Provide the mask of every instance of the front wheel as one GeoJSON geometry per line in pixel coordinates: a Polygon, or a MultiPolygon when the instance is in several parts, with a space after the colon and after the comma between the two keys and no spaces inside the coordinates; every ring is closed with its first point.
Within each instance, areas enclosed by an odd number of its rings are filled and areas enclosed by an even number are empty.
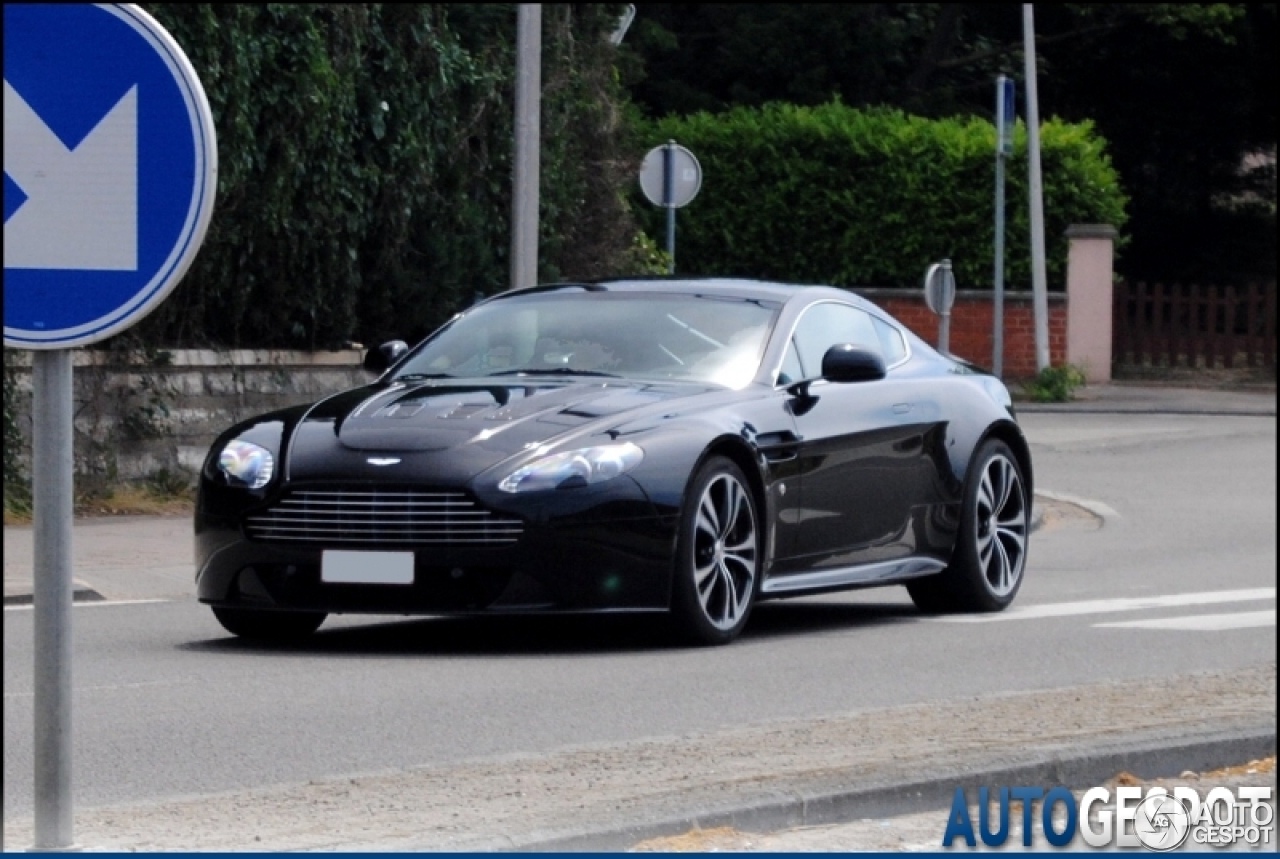
{"type": "Polygon", "coordinates": [[[747,480],[736,464],[724,457],[712,457],[700,468],[690,486],[682,514],[673,587],[673,617],[684,638],[700,644],[725,644],[736,638],[745,626],[756,597],[761,565],[761,537],[758,514],[747,480]]]}
{"type": "Polygon", "coordinates": [[[213,607],[212,612],[219,623],[231,634],[250,640],[280,643],[298,641],[313,634],[324,621],[327,615],[322,612],[300,612],[223,608],[213,607]]]}
{"type": "Polygon", "coordinates": [[[1021,585],[1026,563],[1031,502],[1021,468],[1009,447],[1002,441],[994,439],[984,443],[974,457],[965,489],[958,538],[950,566],[940,574],[908,583],[908,591],[917,606],[927,612],[966,611],[1000,611],[1012,602],[1021,585]]]}

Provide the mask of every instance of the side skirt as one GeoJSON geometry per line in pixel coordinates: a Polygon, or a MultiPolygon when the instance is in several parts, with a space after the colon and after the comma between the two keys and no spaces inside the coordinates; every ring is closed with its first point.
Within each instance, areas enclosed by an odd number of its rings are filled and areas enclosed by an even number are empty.
{"type": "Polygon", "coordinates": [[[897,560],[794,574],[767,579],[762,583],[761,596],[783,596],[805,591],[825,590],[846,587],[881,585],[938,573],[947,567],[945,563],[933,558],[908,558],[897,560]]]}

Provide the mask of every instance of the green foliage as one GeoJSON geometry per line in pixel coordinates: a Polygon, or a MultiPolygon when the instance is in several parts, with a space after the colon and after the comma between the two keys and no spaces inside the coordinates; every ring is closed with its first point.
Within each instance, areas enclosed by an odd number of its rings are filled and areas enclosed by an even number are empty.
{"type": "MultiPolygon", "coordinates": [[[[1091,121],[1105,140],[1127,196],[1130,244],[1116,265],[1130,279],[1225,281],[1274,276],[1276,260],[1275,197],[1275,157],[1277,4],[1215,4],[1039,3],[1034,6],[1040,114],[1075,122],[1091,121]],[[1240,201],[1259,201],[1262,205],[1243,209],[1240,201]]],[[[837,98],[854,107],[895,107],[920,117],[993,116],[994,78],[1002,73],[1016,81],[1019,115],[1027,115],[1022,9],[1015,4],[939,3],[893,4],[654,4],[642,4],[623,51],[622,66],[638,108],[651,117],[758,106],[775,101],[814,106],[837,98]]]]}
{"type": "Polygon", "coordinates": [[[6,348],[4,354],[3,398],[3,503],[6,510],[28,513],[32,504],[30,480],[23,466],[23,455],[26,442],[19,426],[19,413],[18,404],[20,395],[16,370],[17,352],[6,348]]]}
{"type": "Polygon", "coordinates": [[[1073,364],[1065,364],[1058,366],[1049,366],[1044,368],[1032,379],[1024,383],[1024,391],[1032,401],[1040,403],[1055,403],[1068,402],[1074,399],[1074,391],[1085,384],[1086,378],[1083,370],[1073,364]]]}
{"type": "MultiPolygon", "coordinates": [[[[664,119],[652,124],[647,146],[673,139],[694,151],[705,173],[700,195],[678,214],[677,257],[681,273],[734,275],[827,283],[844,286],[917,286],[928,263],[950,257],[960,287],[990,288],[994,247],[994,126],[977,117],[930,120],[889,109],[856,110],[836,101],[815,107],[779,104],[664,119]]],[[[1063,233],[1072,223],[1107,223],[1123,228],[1125,199],[1100,138],[1090,124],[1044,123],[1041,134],[1048,264],[1051,287],[1062,289],[1067,247],[1063,233]]],[[[1011,288],[1030,288],[1030,264],[1025,131],[1020,125],[1006,171],[1006,281],[1011,288]]],[[[647,205],[649,233],[658,234],[663,212],[647,205]]]]}
{"type": "MultiPolygon", "coordinates": [[[[515,10],[502,4],[145,4],[188,54],[208,95],[218,136],[219,184],[212,223],[201,251],[179,288],[138,328],[145,341],[173,346],[332,348],[353,339],[365,342],[422,336],[474,297],[506,288],[508,277],[515,10]]],[[[588,276],[625,258],[634,232],[617,191],[617,106],[622,97],[611,66],[616,49],[604,37],[617,21],[614,6],[585,4],[550,6],[545,9],[542,183],[543,278],[588,276]]]]}

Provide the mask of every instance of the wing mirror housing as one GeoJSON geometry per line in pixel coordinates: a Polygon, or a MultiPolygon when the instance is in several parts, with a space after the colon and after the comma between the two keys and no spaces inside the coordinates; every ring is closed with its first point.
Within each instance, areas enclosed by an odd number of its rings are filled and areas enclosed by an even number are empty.
{"type": "Polygon", "coordinates": [[[406,342],[401,340],[394,340],[386,342],[367,352],[363,361],[363,369],[379,374],[384,372],[408,352],[409,348],[406,342]]]}
{"type": "Polygon", "coordinates": [[[856,382],[880,380],[886,376],[886,367],[879,353],[848,343],[831,346],[824,354],[821,367],[822,378],[831,382],[856,382]]]}
{"type": "Polygon", "coordinates": [[[787,389],[790,394],[803,399],[809,397],[809,387],[814,381],[823,380],[835,383],[862,382],[880,380],[886,376],[886,368],[879,353],[853,344],[836,344],[827,350],[823,357],[820,377],[813,379],[805,379],[791,384],[787,389]]]}

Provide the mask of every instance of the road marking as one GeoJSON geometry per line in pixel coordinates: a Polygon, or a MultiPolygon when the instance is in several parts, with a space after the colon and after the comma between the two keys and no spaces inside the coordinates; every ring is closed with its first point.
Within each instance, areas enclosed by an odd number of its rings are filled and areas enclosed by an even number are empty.
{"type": "MultiPolygon", "coordinates": [[[[185,677],[180,678],[99,685],[74,687],[72,691],[76,693],[127,691],[163,686],[189,685],[197,682],[197,678],[185,677]]],[[[25,699],[34,697],[34,690],[24,692],[7,692],[3,694],[3,699],[25,699]]]]}
{"type": "Polygon", "coordinates": [[[1276,609],[1262,611],[1201,615],[1133,621],[1092,624],[1095,628],[1129,628],[1195,631],[1213,631],[1275,626],[1277,618],[1276,609]]]}
{"type": "MultiPolygon", "coordinates": [[[[77,601],[72,604],[75,608],[109,606],[123,606],[172,602],[170,599],[138,599],[136,600],[107,600],[77,601]]],[[[31,611],[34,607],[32,603],[18,605],[4,605],[4,611],[31,611]]]]}
{"type": "Polygon", "coordinates": [[[984,623],[1117,612],[1195,605],[1275,599],[1277,594],[1276,587],[1192,593],[1047,604],[1011,608],[1000,613],[931,617],[927,620],[954,623],[984,623]]]}

